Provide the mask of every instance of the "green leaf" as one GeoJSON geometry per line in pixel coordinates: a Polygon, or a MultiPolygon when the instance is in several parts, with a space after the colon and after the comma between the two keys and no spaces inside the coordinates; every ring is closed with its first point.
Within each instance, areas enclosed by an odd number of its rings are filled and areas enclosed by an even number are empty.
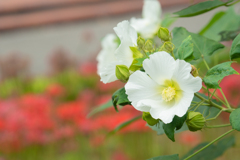
{"type": "Polygon", "coordinates": [[[230,56],[231,59],[235,59],[240,57],[240,33],[234,40],[231,47],[230,56]]]}
{"type": "Polygon", "coordinates": [[[221,6],[223,6],[233,1],[234,0],[229,0],[226,2],[225,2],[218,0],[215,0],[211,1],[207,1],[203,2],[193,5],[190,6],[186,8],[174,13],[175,14],[176,14],[180,17],[190,17],[202,14],[203,13],[207,12],[221,6]]]}
{"type": "Polygon", "coordinates": [[[178,154],[173,154],[175,155],[168,155],[160,156],[148,159],[149,160],[179,160],[179,158],[178,154]]]}
{"type": "Polygon", "coordinates": [[[104,104],[94,108],[87,116],[88,118],[104,110],[113,106],[112,101],[113,100],[109,100],[108,102],[104,104]]]}
{"type": "Polygon", "coordinates": [[[193,50],[193,54],[195,61],[203,56],[210,56],[216,51],[219,49],[224,48],[224,47],[225,46],[220,43],[213,40],[207,38],[198,34],[192,33],[187,31],[185,28],[181,27],[175,27],[172,32],[173,32],[173,39],[172,41],[175,46],[174,52],[177,57],[177,51],[180,46],[181,45],[183,40],[185,39],[190,35],[191,35],[193,44],[194,44],[193,50]]]}
{"type": "Polygon", "coordinates": [[[203,35],[207,30],[213,26],[213,24],[214,24],[224,15],[225,15],[226,12],[222,11],[218,12],[212,17],[212,18],[209,22],[199,33],[201,35],[203,35]]]}
{"type": "MultiPolygon", "coordinates": [[[[163,127],[163,122],[159,121],[159,123],[153,126],[151,126],[147,124],[148,127],[157,132],[157,135],[160,135],[165,134],[163,127]]],[[[175,134],[177,133],[181,133],[180,132],[188,130],[188,128],[186,124],[187,123],[184,123],[181,129],[177,130],[175,128],[175,134]]]]}
{"type": "Polygon", "coordinates": [[[226,76],[234,74],[238,74],[238,72],[234,70],[231,66],[232,65],[230,64],[234,62],[224,62],[224,63],[219,64],[215,66],[209,70],[207,72],[204,78],[203,77],[203,81],[208,88],[220,89],[221,87],[219,85],[219,81],[223,79],[226,76]]]}
{"type": "MultiPolygon", "coordinates": [[[[216,159],[216,158],[221,156],[224,152],[235,144],[235,138],[234,136],[230,136],[225,138],[224,138],[217,143],[218,144],[213,144],[208,147],[202,151],[191,158],[191,160],[211,160],[216,159]]],[[[183,160],[194,153],[195,152],[203,147],[209,143],[205,142],[204,142],[195,147],[191,150],[183,157],[180,159],[183,160]]]]}
{"type": "MultiPolygon", "coordinates": [[[[216,41],[220,41],[221,40],[221,36],[220,33],[224,31],[231,31],[236,30],[240,28],[240,15],[237,15],[235,12],[233,7],[231,7],[226,11],[227,12],[223,15],[202,34],[204,36],[208,38],[216,41]]],[[[210,20],[213,21],[214,21],[214,19],[210,20]]],[[[213,18],[215,18],[214,16],[213,18]]]]}
{"type": "Polygon", "coordinates": [[[117,133],[116,132],[124,128],[132,123],[142,117],[142,115],[138,115],[140,116],[137,116],[127,121],[126,121],[119,125],[112,131],[107,135],[110,135],[117,133]]]}
{"type": "Polygon", "coordinates": [[[219,33],[221,36],[221,40],[219,41],[228,41],[233,40],[237,37],[240,32],[240,28],[236,30],[227,31],[223,31],[219,33]]]}
{"type": "Polygon", "coordinates": [[[230,122],[232,126],[232,128],[238,131],[240,131],[240,108],[236,109],[230,114],[230,122]]]}
{"type": "Polygon", "coordinates": [[[128,100],[127,96],[128,97],[126,93],[125,89],[124,87],[120,89],[115,92],[112,96],[112,102],[114,107],[117,112],[118,112],[118,110],[117,105],[121,105],[122,106],[127,105],[132,103],[128,100]]]}
{"type": "Polygon", "coordinates": [[[182,43],[179,47],[177,51],[178,58],[182,60],[188,61],[192,61],[190,60],[194,59],[193,54],[193,44],[191,35],[190,35],[185,39],[184,39],[182,43]]]}
{"type": "Polygon", "coordinates": [[[178,18],[174,18],[169,14],[165,15],[165,16],[161,23],[161,27],[169,28],[177,19],[178,18]]]}
{"type": "Polygon", "coordinates": [[[176,117],[174,117],[172,122],[167,124],[163,124],[163,128],[165,133],[168,137],[168,138],[174,142],[175,142],[174,133],[175,133],[175,129],[178,130],[181,128],[186,120],[187,116],[187,114],[186,114],[182,117],[174,116],[176,117]]]}

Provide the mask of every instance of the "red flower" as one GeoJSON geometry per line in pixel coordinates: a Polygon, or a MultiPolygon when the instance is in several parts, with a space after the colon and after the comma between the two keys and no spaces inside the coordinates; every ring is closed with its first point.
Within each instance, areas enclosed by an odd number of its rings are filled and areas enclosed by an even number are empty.
{"type": "Polygon", "coordinates": [[[46,92],[49,96],[54,97],[58,97],[62,95],[63,95],[64,91],[64,87],[59,84],[55,83],[56,84],[52,84],[47,87],[46,92]]]}

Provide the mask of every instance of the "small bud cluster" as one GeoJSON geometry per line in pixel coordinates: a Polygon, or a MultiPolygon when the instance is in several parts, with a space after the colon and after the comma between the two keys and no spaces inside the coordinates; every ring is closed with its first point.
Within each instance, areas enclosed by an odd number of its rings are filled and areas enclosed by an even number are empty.
{"type": "Polygon", "coordinates": [[[171,34],[167,28],[161,27],[159,28],[161,29],[159,29],[157,34],[160,39],[164,42],[162,46],[160,47],[159,51],[165,51],[169,53],[173,53],[174,47],[175,47],[173,43],[171,41],[172,39],[171,34]]]}

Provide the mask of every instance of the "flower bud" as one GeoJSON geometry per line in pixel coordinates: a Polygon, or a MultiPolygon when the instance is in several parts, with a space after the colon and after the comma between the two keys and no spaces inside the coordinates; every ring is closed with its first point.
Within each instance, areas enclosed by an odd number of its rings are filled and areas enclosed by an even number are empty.
{"type": "Polygon", "coordinates": [[[198,75],[198,70],[195,66],[191,65],[192,69],[190,73],[195,77],[199,76],[198,75]]]}
{"type": "Polygon", "coordinates": [[[174,49],[175,46],[174,45],[172,42],[168,41],[169,42],[164,42],[164,43],[160,49],[159,51],[165,51],[169,53],[172,53],[174,49]]]}
{"type": "Polygon", "coordinates": [[[163,27],[159,27],[161,28],[159,29],[157,34],[160,39],[164,41],[170,41],[171,37],[171,36],[168,29],[163,27]]]}
{"type": "Polygon", "coordinates": [[[139,48],[140,48],[144,47],[145,41],[145,39],[139,36],[137,40],[137,44],[139,48]]]}
{"type": "Polygon", "coordinates": [[[124,65],[117,65],[116,68],[115,73],[116,71],[116,76],[119,80],[123,82],[127,82],[128,78],[129,78],[130,74],[128,67],[124,65]]]}
{"type": "Polygon", "coordinates": [[[157,119],[152,118],[152,117],[149,112],[143,112],[142,117],[142,119],[148,123],[148,125],[153,126],[159,122],[159,120],[157,119]]]}
{"type": "Polygon", "coordinates": [[[203,115],[199,112],[189,111],[188,114],[187,118],[186,123],[188,126],[189,130],[195,132],[193,131],[201,130],[204,126],[206,122],[206,121],[203,115]]]}
{"type": "Polygon", "coordinates": [[[144,50],[146,52],[151,52],[153,49],[153,42],[151,40],[147,40],[145,43],[144,50]]]}

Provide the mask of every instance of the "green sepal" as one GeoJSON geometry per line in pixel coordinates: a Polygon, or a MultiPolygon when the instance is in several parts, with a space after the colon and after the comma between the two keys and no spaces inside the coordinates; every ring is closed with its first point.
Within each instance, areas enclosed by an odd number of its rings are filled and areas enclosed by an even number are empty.
{"type": "Polygon", "coordinates": [[[143,112],[142,117],[143,120],[147,122],[148,125],[153,126],[159,122],[159,119],[154,119],[149,112],[143,112]]]}
{"type": "Polygon", "coordinates": [[[130,48],[133,54],[133,58],[135,59],[138,58],[142,58],[143,56],[143,55],[138,49],[138,47],[131,47],[130,45],[130,48]]]}
{"type": "Polygon", "coordinates": [[[129,66],[129,70],[134,71],[139,70],[143,67],[142,66],[143,61],[147,58],[136,58],[138,59],[134,59],[130,67],[129,66]]]}

